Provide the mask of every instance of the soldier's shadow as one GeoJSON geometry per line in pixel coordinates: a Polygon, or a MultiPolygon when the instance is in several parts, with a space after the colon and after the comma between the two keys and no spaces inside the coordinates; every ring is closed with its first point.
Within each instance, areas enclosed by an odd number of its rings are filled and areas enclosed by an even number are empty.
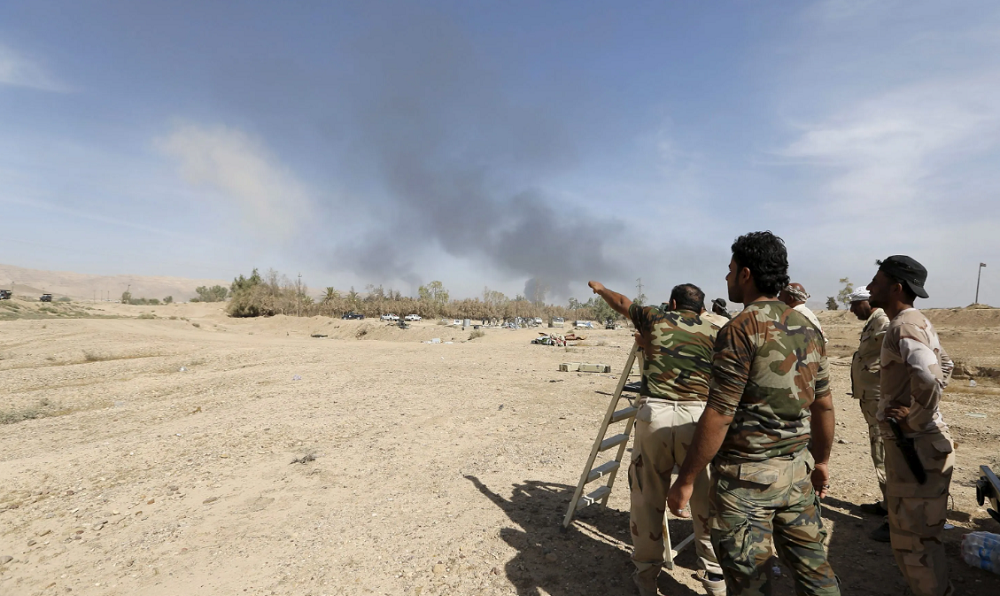
{"type": "MultiPolygon", "coordinates": [[[[567,530],[560,525],[575,487],[560,484],[529,480],[514,486],[510,500],[486,486],[475,476],[466,476],[478,490],[500,508],[515,526],[501,529],[500,534],[504,541],[517,550],[517,555],[504,566],[507,577],[520,596],[536,596],[541,593],[557,596],[577,596],[637,593],[630,578],[633,568],[630,558],[629,514],[596,505],[583,510],[567,530]]],[[[664,571],[659,580],[661,593],[677,596],[696,596],[696,592],[677,582],[664,571]]]]}
{"type": "Polygon", "coordinates": [[[905,590],[905,583],[897,567],[890,545],[872,540],[868,534],[882,523],[882,517],[863,515],[857,505],[828,495],[822,501],[822,516],[825,522],[832,522],[831,534],[828,549],[829,562],[840,579],[843,594],[875,595],[884,593],[884,589],[897,590],[901,593],[905,590]],[[878,577],[878,581],[873,582],[873,577],[878,577]]]}

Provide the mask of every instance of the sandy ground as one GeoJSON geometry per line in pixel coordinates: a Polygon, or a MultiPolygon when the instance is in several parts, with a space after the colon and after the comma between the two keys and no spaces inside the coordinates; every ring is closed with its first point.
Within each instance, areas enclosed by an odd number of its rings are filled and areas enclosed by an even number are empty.
{"type": "MultiPolygon", "coordinates": [[[[101,311],[75,311],[123,318],[68,318],[56,315],[0,322],[0,416],[48,415],[0,426],[0,594],[163,595],[377,594],[578,595],[630,594],[627,483],[620,477],[607,507],[588,507],[565,533],[559,526],[632,341],[627,331],[591,331],[585,346],[562,348],[528,345],[536,331],[487,329],[485,337],[467,342],[470,333],[425,322],[403,331],[372,321],[274,318],[248,321],[227,319],[216,304],[148,307],[103,305],[101,311]],[[611,364],[612,375],[556,372],[566,360],[611,364]],[[453,343],[423,344],[434,336],[453,343]]],[[[1000,530],[973,498],[979,464],[1000,465],[1000,385],[988,376],[1000,367],[1000,321],[996,313],[936,312],[944,344],[956,358],[979,373],[974,389],[962,378],[951,385],[942,411],[959,444],[947,543],[950,568],[960,594],[1000,594],[1000,577],[969,568],[960,560],[960,537],[970,529],[1000,530]]],[[[838,425],[832,464],[833,494],[825,500],[824,517],[830,526],[830,557],[849,594],[902,594],[905,590],[888,546],[866,538],[881,521],[860,515],[856,505],[876,499],[864,421],[849,391],[849,360],[862,325],[845,313],[823,314],[830,342],[838,425]]],[[[662,594],[703,594],[693,576],[695,556],[687,550],[660,580],[662,594]]],[[[671,524],[676,542],[691,526],[678,521],[671,524]]],[[[776,593],[792,594],[787,578],[776,593]]]]}

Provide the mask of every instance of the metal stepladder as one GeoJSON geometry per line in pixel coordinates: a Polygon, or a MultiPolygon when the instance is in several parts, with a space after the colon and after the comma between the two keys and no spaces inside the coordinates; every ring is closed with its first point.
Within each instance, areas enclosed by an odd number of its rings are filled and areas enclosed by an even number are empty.
{"type": "MultiPolygon", "coordinates": [[[[643,367],[641,352],[637,344],[633,344],[614,393],[607,410],[563,522],[563,527],[568,528],[576,512],[599,501],[602,506],[606,506],[630,438],[638,408],[631,404],[617,409],[624,392],[638,392],[638,388],[627,383],[637,357],[639,361],[640,374],[643,367]],[[594,467],[598,454],[617,446],[616,458],[594,467]],[[606,477],[606,484],[584,496],[584,489],[587,484],[606,477]],[[625,425],[621,432],[605,439],[609,426],[623,421],[625,425]]],[[[668,523],[668,514],[665,507],[663,525],[664,547],[664,566],[672,571],[674,557],[694,540],[693,532],[679,543],[676,548],[672,548],[668,523]]]]}

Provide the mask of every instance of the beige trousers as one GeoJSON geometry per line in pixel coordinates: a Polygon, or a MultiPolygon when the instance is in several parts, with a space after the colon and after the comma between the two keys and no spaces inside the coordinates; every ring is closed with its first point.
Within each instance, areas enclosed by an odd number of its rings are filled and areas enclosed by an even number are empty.
{"type": "Polygon", "coordinates": [[[870,451],[881,496],[881,505],[886,508],[886,481],[885,458],[885,450],[876,414],[878,409],[878,397],[866,399],[858,399],[860,408],[867,424],[870,442],[870,451]]]}
{"type": "Polygon", "coordinates": [[[953,593],[949,582],[945,549],[940,539],[947,513],[947,504],[954,461],[953,444],[948,432],[938,432],[916,437],[914,446],[927,475],[925,483],[920,484],[916,481],[894,439],[886,439],[885,444],[887,483],[887,504],[892,548],[899,568],[915,596],[943,596],[953,593]]]}
{"type": "MultiPolygon", "coordinates": [[[[663,527],[667,496],[674,467],[682,464],[689,448],[699,419],[705,407],[705,402],[686,402],[659,400],[648,400],[638,411],[635,424],[635,436],[629,474],[631,497],[630,525],[634,548],[632,559],[639,573],[662,566],[664,559],[663,527]]],[[[711,543],[708,493],[711,484],[707,468],[695,480],[690,505],[693,520],[696,550],[701,568],[716,575],[722,573],[711,543]]]]}

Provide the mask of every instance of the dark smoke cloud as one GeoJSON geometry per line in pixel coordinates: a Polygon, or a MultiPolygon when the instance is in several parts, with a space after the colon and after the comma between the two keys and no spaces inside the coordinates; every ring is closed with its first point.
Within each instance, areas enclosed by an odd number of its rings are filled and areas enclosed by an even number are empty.
{"type": "Polygon", "coordinates": [[[512,88],[471,43],[460,26],[442,16],[412,8],[405,14],[396,13],[381,25],[364,31],[349,53],[360,57],[341,92],[348,94],[347,116],[341,119],[349,137],[352,168],[358,176],[379,181],[368,206],[380,214],[380,227],[362,238],[338,248],[338,261],[349,263],[361,275],[416,282],[421,272],[414,255],[432,243],[456,257],[474,259],[509,277],[529,277],[546,286],[551,295],[567,296],[569,282],[605,275],[615,269],[604,252],[604,240],[622,229],[616,220],[600,219],[558,203],[543,189],[547,181],[576,163],[574,132],[581,124],[571,125],[558,93],[512,88]]]}

